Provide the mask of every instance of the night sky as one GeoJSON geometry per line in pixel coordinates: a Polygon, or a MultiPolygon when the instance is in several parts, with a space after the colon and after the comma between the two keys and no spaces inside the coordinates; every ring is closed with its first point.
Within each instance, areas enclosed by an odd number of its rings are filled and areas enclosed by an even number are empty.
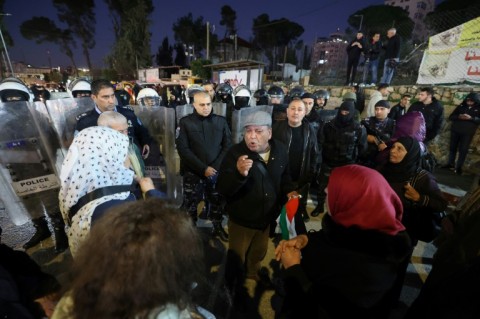
{"type": "MultiPolygon", "coordinates": [[[[155,8],[151,16],[153,24],[151,28],[152,36],[152,54],[156,53],[164,37],[168,35],[171,45],[173,41],[172,25],[180,18],[192,12],[194,19],[200,16],[204,16],[204,21],[209,21],[211,25],[215,25],[215,32],[221,39],[226,29],[219,24],[221,7],[226,4],[230,5],[237,14],[236,24],[239,36],[247,40],[252,36],[251,28],[253,19],[263,13],[269,14],[270,20],[278,19],[284,17],[301,25],[305,30],[302,38],[306,43],[311,45],[317,37],[327,36],[338,28],[343,31],[348,26],[346,21],[349,15],[360,9],[372,5],[379,5],[385,3],[381,0],[323,0],[319,1],[305,0],[296,0],[288,2],[267,0],[255,0],[231,1],[209,0],[201,2],[194,0],[169,1],[155,0],[154,4],[155,8]]],[[[20,33],[19,27],[22,22],[34,16],[45,16],[56,20],[56,11],[50,0],[7,0],[4,7],[4,12],[13,15],[3,17],[4,24],[14,39],[14,46],[9,48],[10,57],[12,61],[23,61],[35,66],[49,66],[48,52],[49,50],[53,67],[69,65],[68,58],[60,52],[57,46],[53,44],[43,44],[39,45],[32,41],[24,39],[20,33]]],[[[91,53],[94,66],[103,67],[103,57],[108,54],[113,44],[113,28],[104,1],[96,0],[96,46],[91,53]]],[[[86,62],[78,45],[75,57],[78,67],[86,67],[86,62]]],[[[57,22],[57,26],[66,27],[57,22]]]]}

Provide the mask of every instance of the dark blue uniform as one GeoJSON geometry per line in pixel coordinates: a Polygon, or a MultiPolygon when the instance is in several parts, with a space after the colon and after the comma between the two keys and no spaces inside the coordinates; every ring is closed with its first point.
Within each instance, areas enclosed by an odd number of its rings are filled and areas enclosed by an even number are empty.
{"type": "MultiPolygon", "coordinates": [[[[144,145],[151,143],[152,139],[147,129],[137,117],[134,112],[133,108],[130,106],[117,106],[116,109],[117,112],[123,115],[127,118],[128,128],[128,135],[139,148],[142,149],[144,145]]],[[[84,129],[88,127],[97,126],[97,122],[100,114],[95,107],[92,111],[85,112],[77,116],[77,124],[75,130],[79,132],[84,129]]]]}

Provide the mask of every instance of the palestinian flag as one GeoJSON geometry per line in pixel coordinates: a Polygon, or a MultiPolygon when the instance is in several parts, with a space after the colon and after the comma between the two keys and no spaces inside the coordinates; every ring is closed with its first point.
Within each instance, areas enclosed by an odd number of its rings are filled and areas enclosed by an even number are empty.
{"type": "Polygon", "coordinates": [[[282,237],[283,240],[288,240],[297,236],[295,228],[295,222],[294,217],[297,212],[299,204],[299,200],[298,196],[293,198],[289,199],[287,203],[283,206],[279,217],[277,220],[280,226],[282,237]]]}

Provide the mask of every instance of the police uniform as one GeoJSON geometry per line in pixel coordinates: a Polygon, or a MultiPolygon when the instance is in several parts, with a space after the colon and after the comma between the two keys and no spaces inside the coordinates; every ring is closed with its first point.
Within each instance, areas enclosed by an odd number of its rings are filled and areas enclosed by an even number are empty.
{"type": "MultiPolygon", "coordinates": [[[[127,120],[128,126],[128,135],[141,150],[143,146],[151,143],[152,139],[147,129],[137,117],[134,112],[134,109],[130,106],[116,106],[115,111],[125,116],[127,120]]],[[[77,123],[75,131],[78,132],[88,127],[97,126],[97,122],[101,112],[96,105],[91,111],[85,112],[77,116],[77,123]]]]}

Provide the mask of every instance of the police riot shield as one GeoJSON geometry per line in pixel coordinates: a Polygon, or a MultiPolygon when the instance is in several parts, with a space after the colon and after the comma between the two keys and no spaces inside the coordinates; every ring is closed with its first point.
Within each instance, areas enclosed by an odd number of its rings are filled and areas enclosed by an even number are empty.
{"type": "Polygon", "coordinates": [[[232,139],[234,144],[239,143],[243,139],[244,129],[244,121],[248,115],[254,113],[258,111],[263,111],[272,114],[273,106],[269,105],[261,105],[259,106],[255,106],[244,108],[237,110],[233,111],[232,118],[232,139]]]}
{"type": "Polygon", "coordinates": [[[219,115],[225,117],[227,116],[227,112],[226,105],[225,103],[217,102],[213,102],[212,105],[212,110],[214,114],[219,115]]]}
{"type": "Polygon", "coordinates": [[[150,155],[145,161],[145,170],[146,176],[152,178],[157,189],[165,192],[170,199],[178,200],[182,196],[182,188],[179,165],[179,158],[175,148],[175,110],[171,108],[162,107],[152,108],[144,106],[134,105],[134,109],[137,116],[147,128],[154,141],[150,147],[150,155]]]}
{"type": "MultiPolygon", "coordinates": [[[[7,192],[1,191],[2,200],[12,216],[23,216],[26,209],[31,218],[37,218],[43,215],[45,211],[53,212],[58,211],[58,190],[60,183],[58,176],[58,168],[63,160],[60,150],[60,144],[53,128],[47,116],[45,116],[46,110],[43,103],[19,102],[0,103],[0,124],[2,128],[0,132],[0,172],[2,176],[1,180],[6,184],[2,185],[8,188],[7,192]]],[[[17,218],[13,218],[14,223],[17,218]]]]}
{"type": "Polygon", "coordinates": [[[77,122],[76,117],[83,113],[94,109],[95,105],[93,101],[90,97],[84,97],[80,98],[69,98],[53,100],[48,100],[46,103],[46,107],[57,135],[60,141],[63,154],[66,156],[69,147],[73,140],[75,128],[77,122]]]}

